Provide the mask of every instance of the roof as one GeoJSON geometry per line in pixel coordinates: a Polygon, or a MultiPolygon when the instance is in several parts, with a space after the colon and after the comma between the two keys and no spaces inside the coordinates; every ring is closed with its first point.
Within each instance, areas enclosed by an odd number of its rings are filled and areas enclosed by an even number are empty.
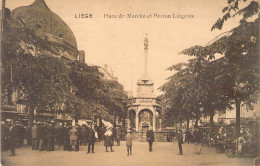
{"type": "Polygon", "coordinates": [[[46,4],[44,0],[35,0],[35,2],[28,6],[25,6],[19,7],[11,11],[11,17],[17,19],[22,20],[25,24],[27,26],[32,29],[37,30],[35,29],[40,28],[43,32],[51,34],[58,37],[59,38],[61,38],[71,45],[75,49],[77,49],[77,43],[74,35],[72,31],[68,25],[56,14],[51,11],[46,4]]]}

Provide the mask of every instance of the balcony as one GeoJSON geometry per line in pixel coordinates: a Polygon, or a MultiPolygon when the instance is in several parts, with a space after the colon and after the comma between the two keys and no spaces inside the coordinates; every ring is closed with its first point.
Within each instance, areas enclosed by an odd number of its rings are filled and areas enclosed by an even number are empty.
{"type": "Polygon", "coordinates": [[[132,105],[146,104],[160,105],[159,100],[155,98],[151,97],[137,97],[133,98],[130,98],[129,101],[129,105],[131,105],[134,104],[132,105]]]}

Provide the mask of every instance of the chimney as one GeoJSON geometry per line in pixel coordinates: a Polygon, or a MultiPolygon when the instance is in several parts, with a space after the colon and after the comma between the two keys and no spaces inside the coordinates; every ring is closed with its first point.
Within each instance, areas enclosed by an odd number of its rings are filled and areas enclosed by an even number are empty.
{"type": "Polygon", "coordinates": [[[79,56],[79,61],[83,63],[85,63],[85,51],[83,50],[79,50],[79,54],[78,52],[79,56]]]}

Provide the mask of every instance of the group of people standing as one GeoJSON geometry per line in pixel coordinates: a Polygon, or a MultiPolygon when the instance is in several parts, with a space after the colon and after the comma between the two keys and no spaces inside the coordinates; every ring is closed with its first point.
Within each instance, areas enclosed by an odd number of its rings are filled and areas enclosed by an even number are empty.
{"type": "Polygon", "coordinates": [[[26,129],[21,123],[17,121],[13,122],[11,119],[7,119],[7,120],[1,122],[1,151],[5,151],[10,150],[11,153],[10,156],[15,156],[15,148],[20,148],[23,144],[23,142],[26,137],[27,130],[26,129]]]}
{"type": "MultiPolygon", "coordinates": [[[[81,126],[77,125],[72,126],[70,125],[55,124],[54,121],[48,122],[40,121],[36,123],[35,122],[31,130],[32,146],[32,150],[47,151],[55,151],[55,145],[60,149],[61,147],[65,151],[79,151],[80,144],[84,146],[88,145],[87,153],[94,153],[95,143],[99,136],[93,126],[89,126],[85,124],[81,126]]],[[[6,150],[10,148],[11,155],[15,155],[15,148],[19,147],[23,144],[23,140],[25,139],[24,133],[26,133],[23,127],[18,122],[12,123],[7,121],[1,125],[2,132],[1,136],[2,144],[2,149],[6,150]]],[[[104,139],[105,152],[108,152],[109,148],[111,153],[113,151],[114,139],[120,147],[120,135],[116,134],[112,127],[106,127],[103,133],[104,139]]],[[[176,136],[178,144],[179,151],[179,155],[183,155],[182,146],[184,140],[185,135],[186,137],[186,141],[189,142],[191,136],[188,132],[182,133],[182,130],[178,130],[176,136]]],[[[127,133],[125,137],[127,150],[127,156],[132,155],[132,143],[133,137],[130,130],[127,130],[127,133]]],[[[149,147],[149,151],[152,152],[152,148],[154,140],[154,133],[152,127],[147,131],[146,136],[149,147]]],[[[198,130],[194,130],[193,135],[194,139],[197,144],[200,143],[201,138],[201,134],[198,130]]]]}
{"type": "Polygon", "coordinates": [[[56,126],[54,122],[38,122],[33,124],[32,131],[32,150],[36,150],[43,151],[45,150],[50,151],[54,151],[55,149],[54,147],[55,143],[59,147],[63,147],[64,152],[65,151],[79,151],[79,146],[82,145],[87,145],[88,143],[89,147],[88,152],[90,152],[90,147],[92,147],[92,153],[94,153],[94,146],[97,136],[97,134],[93,127],[90,127],[86,125],[85,124],[81,126],[77,125],[72,126],[66,125],[64,126],[60,124],[56,124],[56,126]]]}

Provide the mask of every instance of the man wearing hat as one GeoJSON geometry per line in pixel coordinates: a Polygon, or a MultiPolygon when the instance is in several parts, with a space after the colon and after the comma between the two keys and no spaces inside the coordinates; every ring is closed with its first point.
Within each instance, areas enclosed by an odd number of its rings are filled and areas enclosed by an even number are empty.
{"type": "Polygon", "coordinates": [[[129,156],[129,154],[132,155],[132,140],[133,138],[131,134],[131,132],[128,128],[127,133],[126,137],[125,135],[127,150],[127,156],[129,156]]]}
{"type": "Polygon", "coordinates": [[[90,150],[92,146],[92,153],[94,153],[94,146],[96,139],[95,135],[96,133],[95,129],[94,131],[94,126],[91,126],[93,127],[89,129],[88,134],[88,152],[86,153],[90,153],[90,150]]]}
{"type": "Polygon", "coordinates": [[[153,129],[151,126],[149,132],[148,130],[146,135],[147,137],[147,141],[149,144],[149,151],[152,152],[152,147],[154,140],[154,134],[153,129]]]}

